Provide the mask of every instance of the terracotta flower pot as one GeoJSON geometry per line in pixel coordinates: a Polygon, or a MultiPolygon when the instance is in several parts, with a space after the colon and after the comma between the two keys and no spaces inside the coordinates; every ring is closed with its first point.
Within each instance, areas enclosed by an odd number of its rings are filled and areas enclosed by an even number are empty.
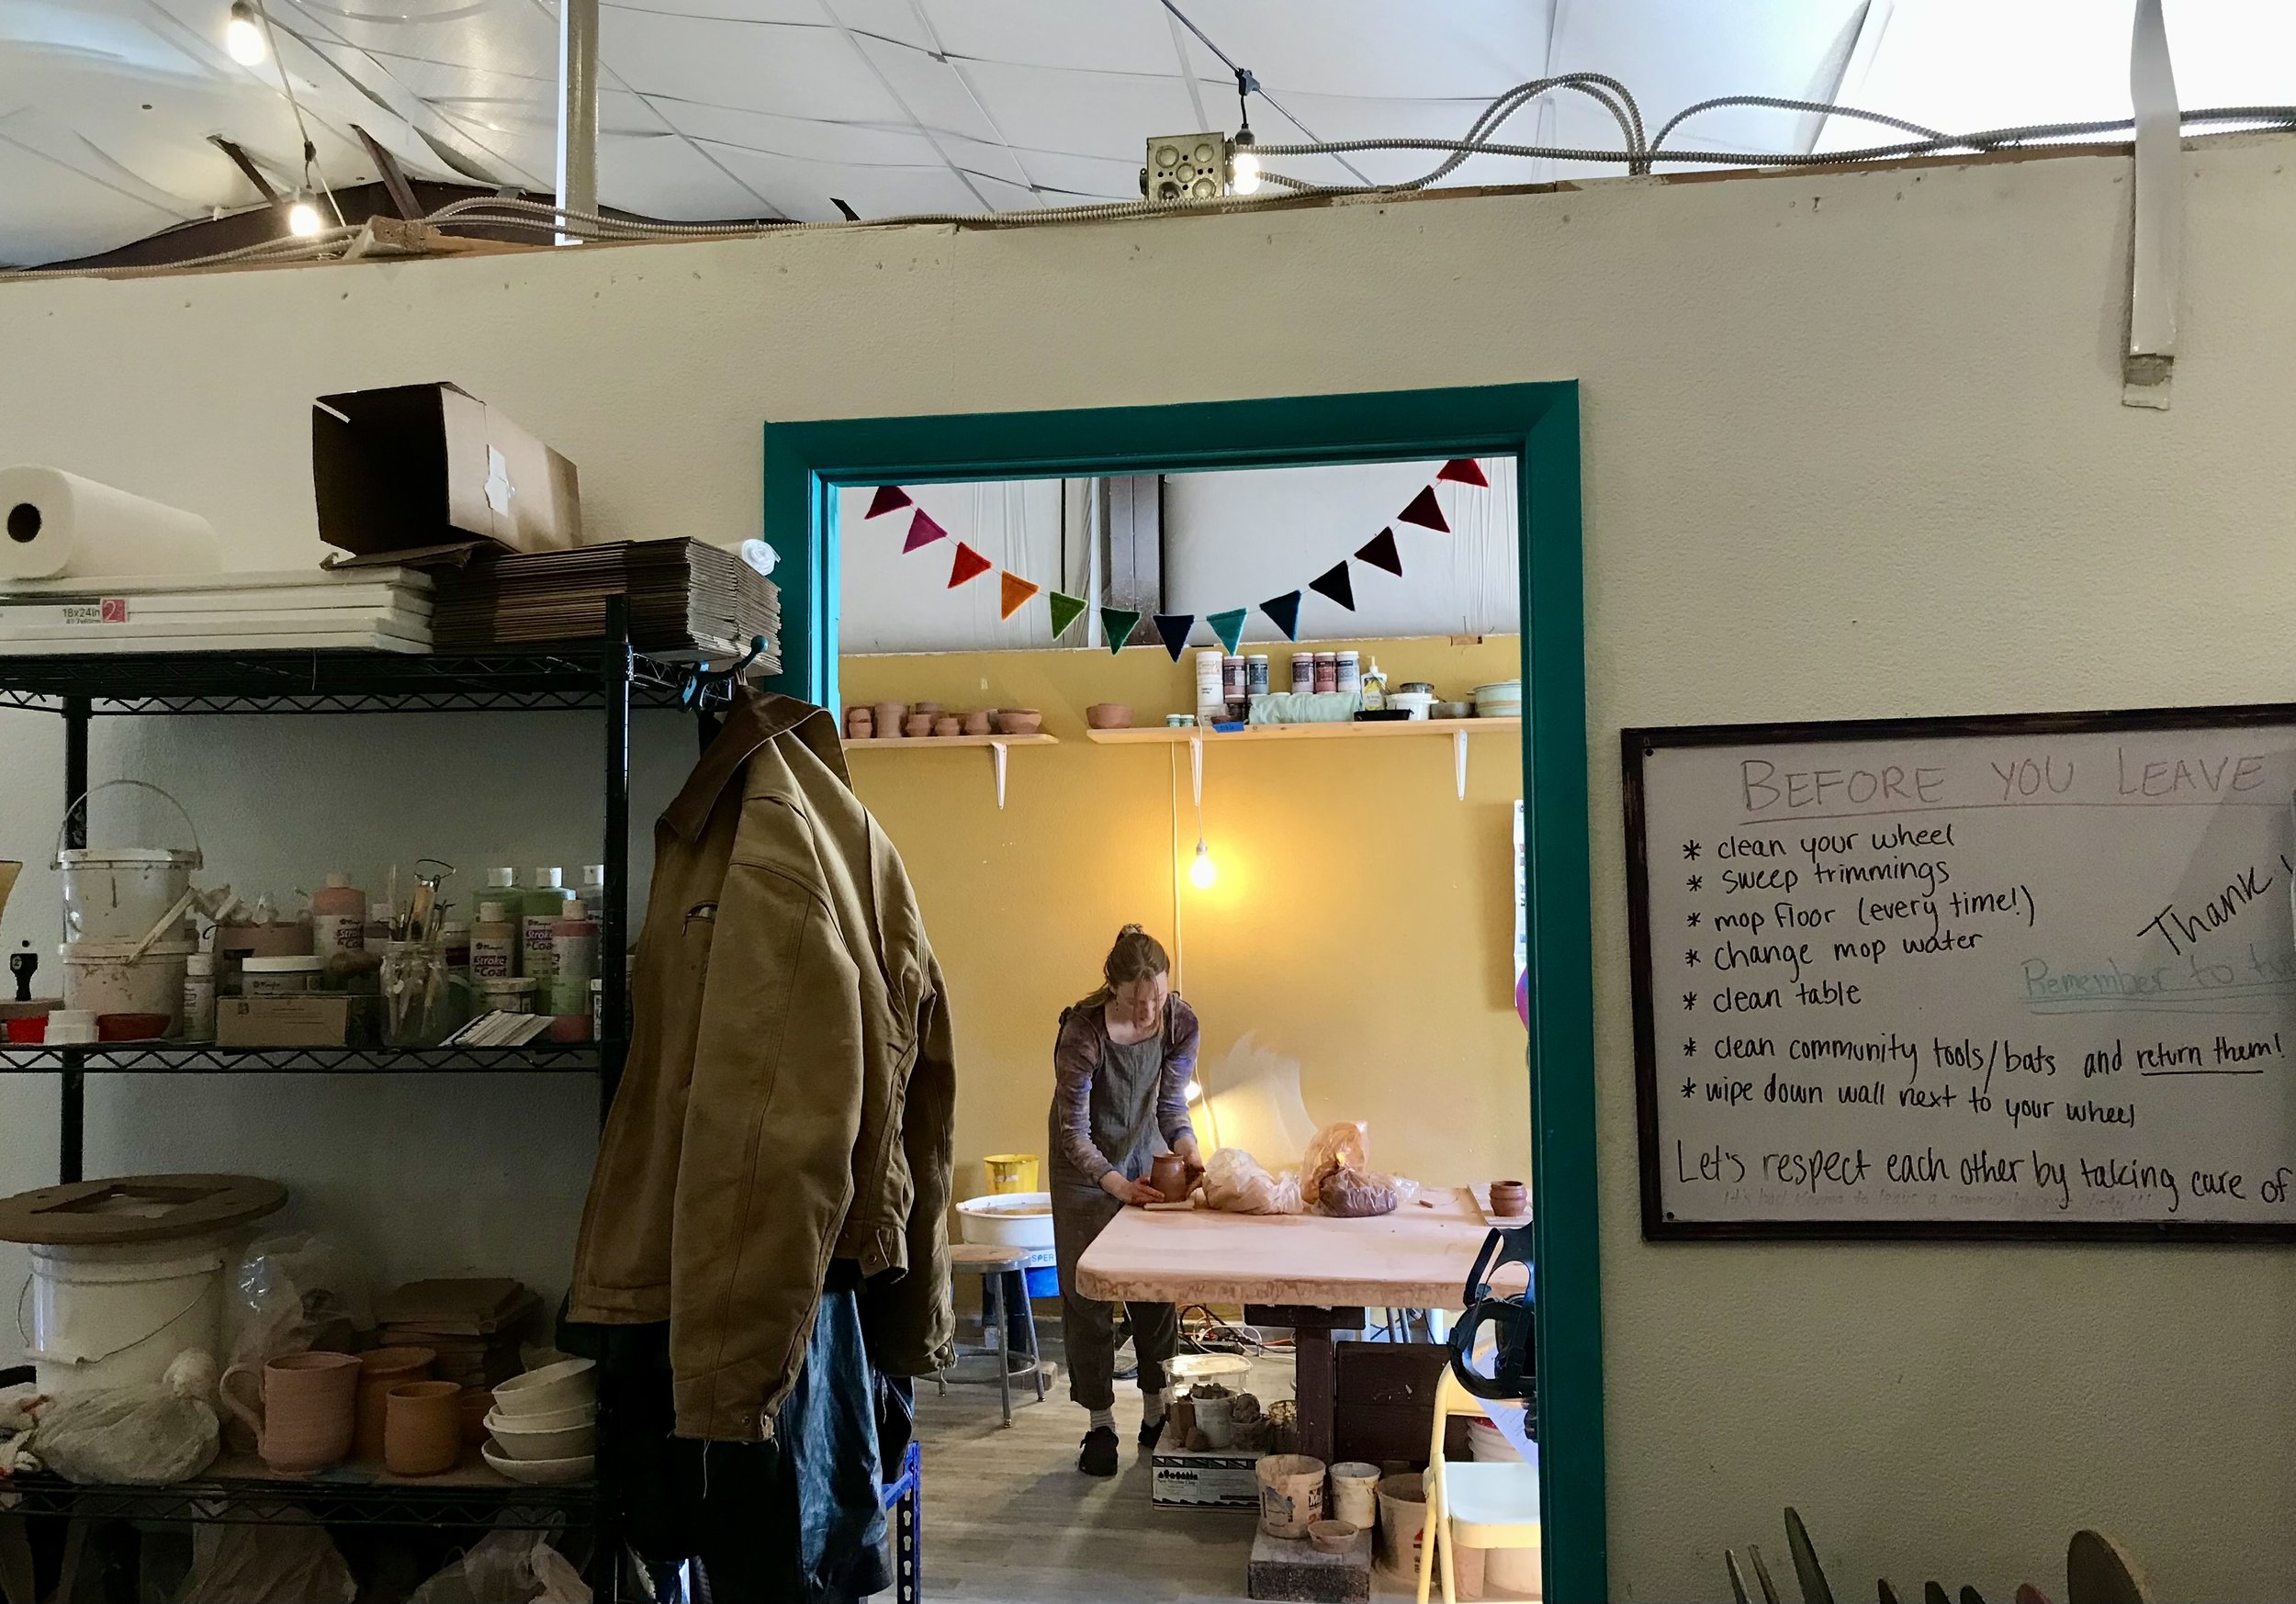
{"type": "Polygon", "coordinates": [[[1016,736],[1038,734],[1041,728],[1042,716],[1040,711],[1024,709],[1004,709],[996,712],[996,720],[1000,734],[1016,736]]]}
{"type": "Polygon", "coordinates": [[[358,1385],[354,1456],[366,1461],[382,1459],[386,1450],[387,1396],[394,1385],[428,1379],[437,1354],[431,1349],[414,1346],[376,1348],[358,1357],[362,1372],[358,1385]]]}
{"type": "Polygon", "coordinates": [[[963,721],[955,715],[941,714],[934,720],[932,733],[937,737],[954,737],[962,734],[963,721]]]}
{"type": "Polygon", "coordinates": [[[436,1475],[454,1467],[462,1449],[458,1384],[445,1381],[425,1380],[397,1384],[388,1392],[384,1464],[392,1475],[412,1476],[436,1475]]]}
{"type": "Polygon", "coordinates": [[[1092,729],[1111,730],[1130,728],[1133,722],[1133,712],[1128,704],[1099,703],[1089,706],[1086,710],[1087,723],[1092,729]]]}
{"type": "Polygon", "coordinates": [[[256,1369],[245,1363],[233,1364],[222,1377],[218,1390],[224,1408],[257,1434],[258,1451],[268,1466],[283,1475],[309,1475],[343,1460],[351,1449],[361,1365],[357,1355],[317,1352],[285,1354],[265,1363],[260,1373],[260,1413],[233,1396],[231,1383],[239,1376],[257,1377],[256,1369]]]}
{"type": "Polygon", "coordinates": [[[935,715],[919,712],[912,712],[905,720],[903,727],[904,735],[910,738],[920,738],[929,737],[932,731],[935,715]]]}
{"type": "Polygon", "coordinates": [[[963,734],[974,736],[985,735],[991,734],[991,715],[987,710],[976,710],[966,714],[963,721],[963,734]]]}

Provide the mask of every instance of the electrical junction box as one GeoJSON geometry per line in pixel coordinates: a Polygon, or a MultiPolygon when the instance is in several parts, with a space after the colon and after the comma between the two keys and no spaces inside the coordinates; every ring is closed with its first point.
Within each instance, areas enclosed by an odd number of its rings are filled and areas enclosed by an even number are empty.
{"type": "Polygon", "coordinates": [[[1142,177],[1142,192],[1147,199],[1160,202],[1219,200],[1226,194],[1229,185],[1230,149],[1226,135],[1211,131],[1151,138],[1146,144],[1146,160],[1142,177]]]}

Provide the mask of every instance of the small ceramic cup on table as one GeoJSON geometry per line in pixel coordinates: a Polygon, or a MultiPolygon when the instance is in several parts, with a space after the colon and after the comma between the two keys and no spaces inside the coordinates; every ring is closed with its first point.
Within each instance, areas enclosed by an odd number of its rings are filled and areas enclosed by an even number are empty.
{"type": "Polygon", "coordinates": [[[397,1385],[429,1379],[436,1355],[434,1350],[418,1346],[391,1346],[370,1350],[358,1357],[361,1368],[358,1388],[354,1456],[363,1460],[379,1460],[384,1456],[388,1394],[397,1385]]]}
{"type": "Polygon", "coordinates": [[[232,1383],[239,1376],[257,1377],[253,1365],[234,1363],[220,1378],[218,1391],[224,1408],[257,1435],[259,1454],[272,1470],[285,1475],[308,1475],[346,1459],[352,1447],[361,1364],[357,1355],[311,1352],[283,1354],[265,1363],[260,1371],[260,1413],[233,1395],[232,1383]]]}
{"type": "Polygon", "coordinates": [[[457,1462],[463,1446],[459,1385],[450,1381],[425,1380],[398,1384],[388,1391],[384,1461],[387,1471],[398,1476],[427,1476],[451,1470],[457,1462]]]}

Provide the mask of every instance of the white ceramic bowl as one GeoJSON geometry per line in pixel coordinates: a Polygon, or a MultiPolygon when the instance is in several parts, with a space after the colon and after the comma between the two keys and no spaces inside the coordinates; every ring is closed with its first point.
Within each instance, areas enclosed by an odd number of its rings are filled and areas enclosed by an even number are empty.
{"type": "Polygon", "coordinates": [[[529,1485],[557,1486],[573,1484],[589,1478],[594,1472],[594,1457],[589,1454],[551,1460],[519,1460],[498,1453],[492,1443],[481,1445],[482,1456],[487,1464],[500,1474],[514,1481],[529,1485]]]}
{"type": "Polygon", "coordinates": [[[498,1413],[490,1415],[485,1422],[494,1445],[508,1456],[521,1461],[538,1462],[591,1454],[594,1451],[595,1436],[594,1422],[546,1430],[522,1430],[514,1421],[505,1421],[498,1413]]]}
{"type": "Polygon", "coordinates": [[[513,1430],[532,1432],[552,1431],[594,1424],[599,1408],[594,1401],[563,1409],[534,1414],[507,1415],[497,1409],[490,1411],[485,1419],[490,1430],[498,1422],[513,1430]]]}
{"type": "Polygon", "coordinates": [[[494,1387],[496,1411],[505,1416],[523,1416],[559,1412],[595,1402],[594,1360],[568,1358],[501,1382],[494,1387]]]}

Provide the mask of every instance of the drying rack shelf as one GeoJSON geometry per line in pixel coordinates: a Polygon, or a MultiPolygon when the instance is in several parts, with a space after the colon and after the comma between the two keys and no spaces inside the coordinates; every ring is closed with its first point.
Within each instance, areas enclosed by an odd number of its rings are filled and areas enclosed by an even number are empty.
{"type": "MultiPolygon", "coordinates": [[[[600,656],[612,648],[602,639],[477,656],[404,655],[375,649],[0,656],[0,707],[68,712],[76,700],[96,715],[598,711],[607,702],[600,656]]],[[[632,654],[627,682],[631,706],[670,708],[693,705],[697,666],[632,654]]],[[[722,704],[731,693],[723,681],[703,681],[703,701],[722,704]]]]}
{"type": "Polygon", "coordinates": [[[48,1472],[11,1476],[0,1492],[0,1509],[28,1516],[208,1524],[274,1525],[316,1521],[328,1526],[400,1527],[467,1527],[549,1531],[594,1517],[595,1486],[533,1486],[512,1483],[480,1464],[422,1479],[400,1478],[357,1464],[298,1480],[269,1475],[253,1456],[226,1455],[208,1475],[171,1486],[75,1485],[48,1472]]]}
{"type": "Polygon", "coordinates": [[[52,1072],[208,1074],[422,1074],[540,1072],[597,1074],[602,1063],[598,1044],[536,1044],[515,1048],[443,1048],[415,1049],[221,1047],[207,1044],[149,1042],[74,1046],[12,1046],[0,1049],[0,1073],[52,1072]]]}

